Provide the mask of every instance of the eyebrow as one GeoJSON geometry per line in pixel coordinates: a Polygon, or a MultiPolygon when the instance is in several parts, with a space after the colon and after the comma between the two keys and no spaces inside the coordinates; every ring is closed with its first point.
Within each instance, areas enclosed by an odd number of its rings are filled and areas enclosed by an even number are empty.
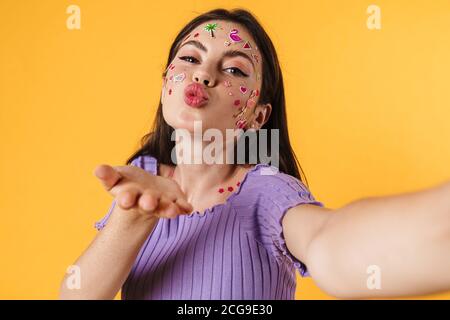
{"type": "MultiPolygon", "coordinates": [[[[253,61],[248,55],[241,51],[237,50],[229,50],[224,53],[224,57],[230,57],[228,58],[240,56],[246,59],[251,63],[254,70],[255,70],[255,66],[253,61]]],[[[200,42],[196,40],[190,40],[181,45],[179,49],[180,49],[184,46],[189,44],[192,45],[205,52],[208,52],[207,48],[200,42]]]]}

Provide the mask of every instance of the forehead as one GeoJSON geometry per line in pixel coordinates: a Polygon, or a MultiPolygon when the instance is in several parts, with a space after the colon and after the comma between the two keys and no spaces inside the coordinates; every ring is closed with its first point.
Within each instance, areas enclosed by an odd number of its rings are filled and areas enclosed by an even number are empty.
{"type": "Polygon", "coordinates": [[[220,20],[210,20],[199,25],[195,28],[183,39],[178,47],[177,52],[181,47],[188,48],[195,47],[205,52],[214,52],[227,57],[239,57],[251,65],[256,72],[256,81],[260,81],[261,66],[262,60],[256,44],[253,38],[243,25],[231,22],[220,20]]]}
{"type": "Polygon", "coordinates": [[[210,20],[212,21],[207,21],[197,26],[192,32],[199,32],[203,36],[209,36],[212,40],[213,38],[208,30],[213,29],[214,31],[214,37],[222,38],[226,38],[233,29],[237,30],[237,34],[241,36],[243,39],[248,40],[254,42],[254,40],[251,35],[248,31],[243,25],[236,23],[228,21],[220,20],[210,20]]]}
{"type": "Polygon", "coordinates": [[[246,28],[240,24],[221,20],[210,20],[212,21],[207,21],[199,25],[190,32],[181,42],[179,48],[189,41],[196,40],[202,43],[206,48],[222,48],[225,50],[237,50],[252,53],[257,53],[257,47],[253,38],[246,28]]]}

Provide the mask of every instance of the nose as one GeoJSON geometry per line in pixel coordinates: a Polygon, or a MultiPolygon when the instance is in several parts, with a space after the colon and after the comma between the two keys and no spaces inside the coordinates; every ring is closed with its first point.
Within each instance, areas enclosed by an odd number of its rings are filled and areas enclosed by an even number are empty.
{"type": "Polygon", "coordinates": [[[214,79],[208,74],[204,72],[197,72],[193,74],[193,81],[204,85],[208,87],[210,87],[214,86],[214,79]]]}

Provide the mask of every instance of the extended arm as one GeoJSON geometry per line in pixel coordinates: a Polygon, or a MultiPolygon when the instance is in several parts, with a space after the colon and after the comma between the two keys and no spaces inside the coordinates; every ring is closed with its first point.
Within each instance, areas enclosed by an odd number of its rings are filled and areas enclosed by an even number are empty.
{"type": "Polygon", "coordinates": [[[450,289],[450,182],[432,188],[420,191],[383,197],[371,197],[358,200],[336,210],[331,210],[309,205],[299,205],[286,214],[283,224],[287,247],[294,255],[305,263],[318,286],[333,296],[344,298],[388,297],[429,294],[450,289]]]}

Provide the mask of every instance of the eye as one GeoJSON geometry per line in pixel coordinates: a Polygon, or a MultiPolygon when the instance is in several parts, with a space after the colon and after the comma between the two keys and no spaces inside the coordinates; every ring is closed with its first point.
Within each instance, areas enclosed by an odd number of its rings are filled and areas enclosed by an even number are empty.
{"type": "MultiPolygon", "coordinates": [[[[223,70],[229,70],[233,71],[228,73],[236,74],[237,76],[244,77],[248,77],[248,75],[246,74],[238,68],[236,67],[230,67],[223,70]]],[[[191,56],[182,56],[178,59],[191,63],[198,63],[199,61],[195,58],[191,56]]]]}
{"type": "Polygon", "coordinates": [[[183,56],[178,58],[181,60],[182,60],[186,61],[190,63],[194,63],[198,62],[199,61],[195,58],[191,56],[183,56]],[[194,62],[195,60],[196,62],[194,62]],[[192,61],[189,61],[190,60],[192,61]]]}
{"type": "Polygon", "coordinates": [[[234,67],[229,67],[231,68],[227,68],[223,70],[230,70],[234,71],[229,73],[235,74],[242,77],[248,77],[248,75],[243,72],[238,68],[234,67]]]}

